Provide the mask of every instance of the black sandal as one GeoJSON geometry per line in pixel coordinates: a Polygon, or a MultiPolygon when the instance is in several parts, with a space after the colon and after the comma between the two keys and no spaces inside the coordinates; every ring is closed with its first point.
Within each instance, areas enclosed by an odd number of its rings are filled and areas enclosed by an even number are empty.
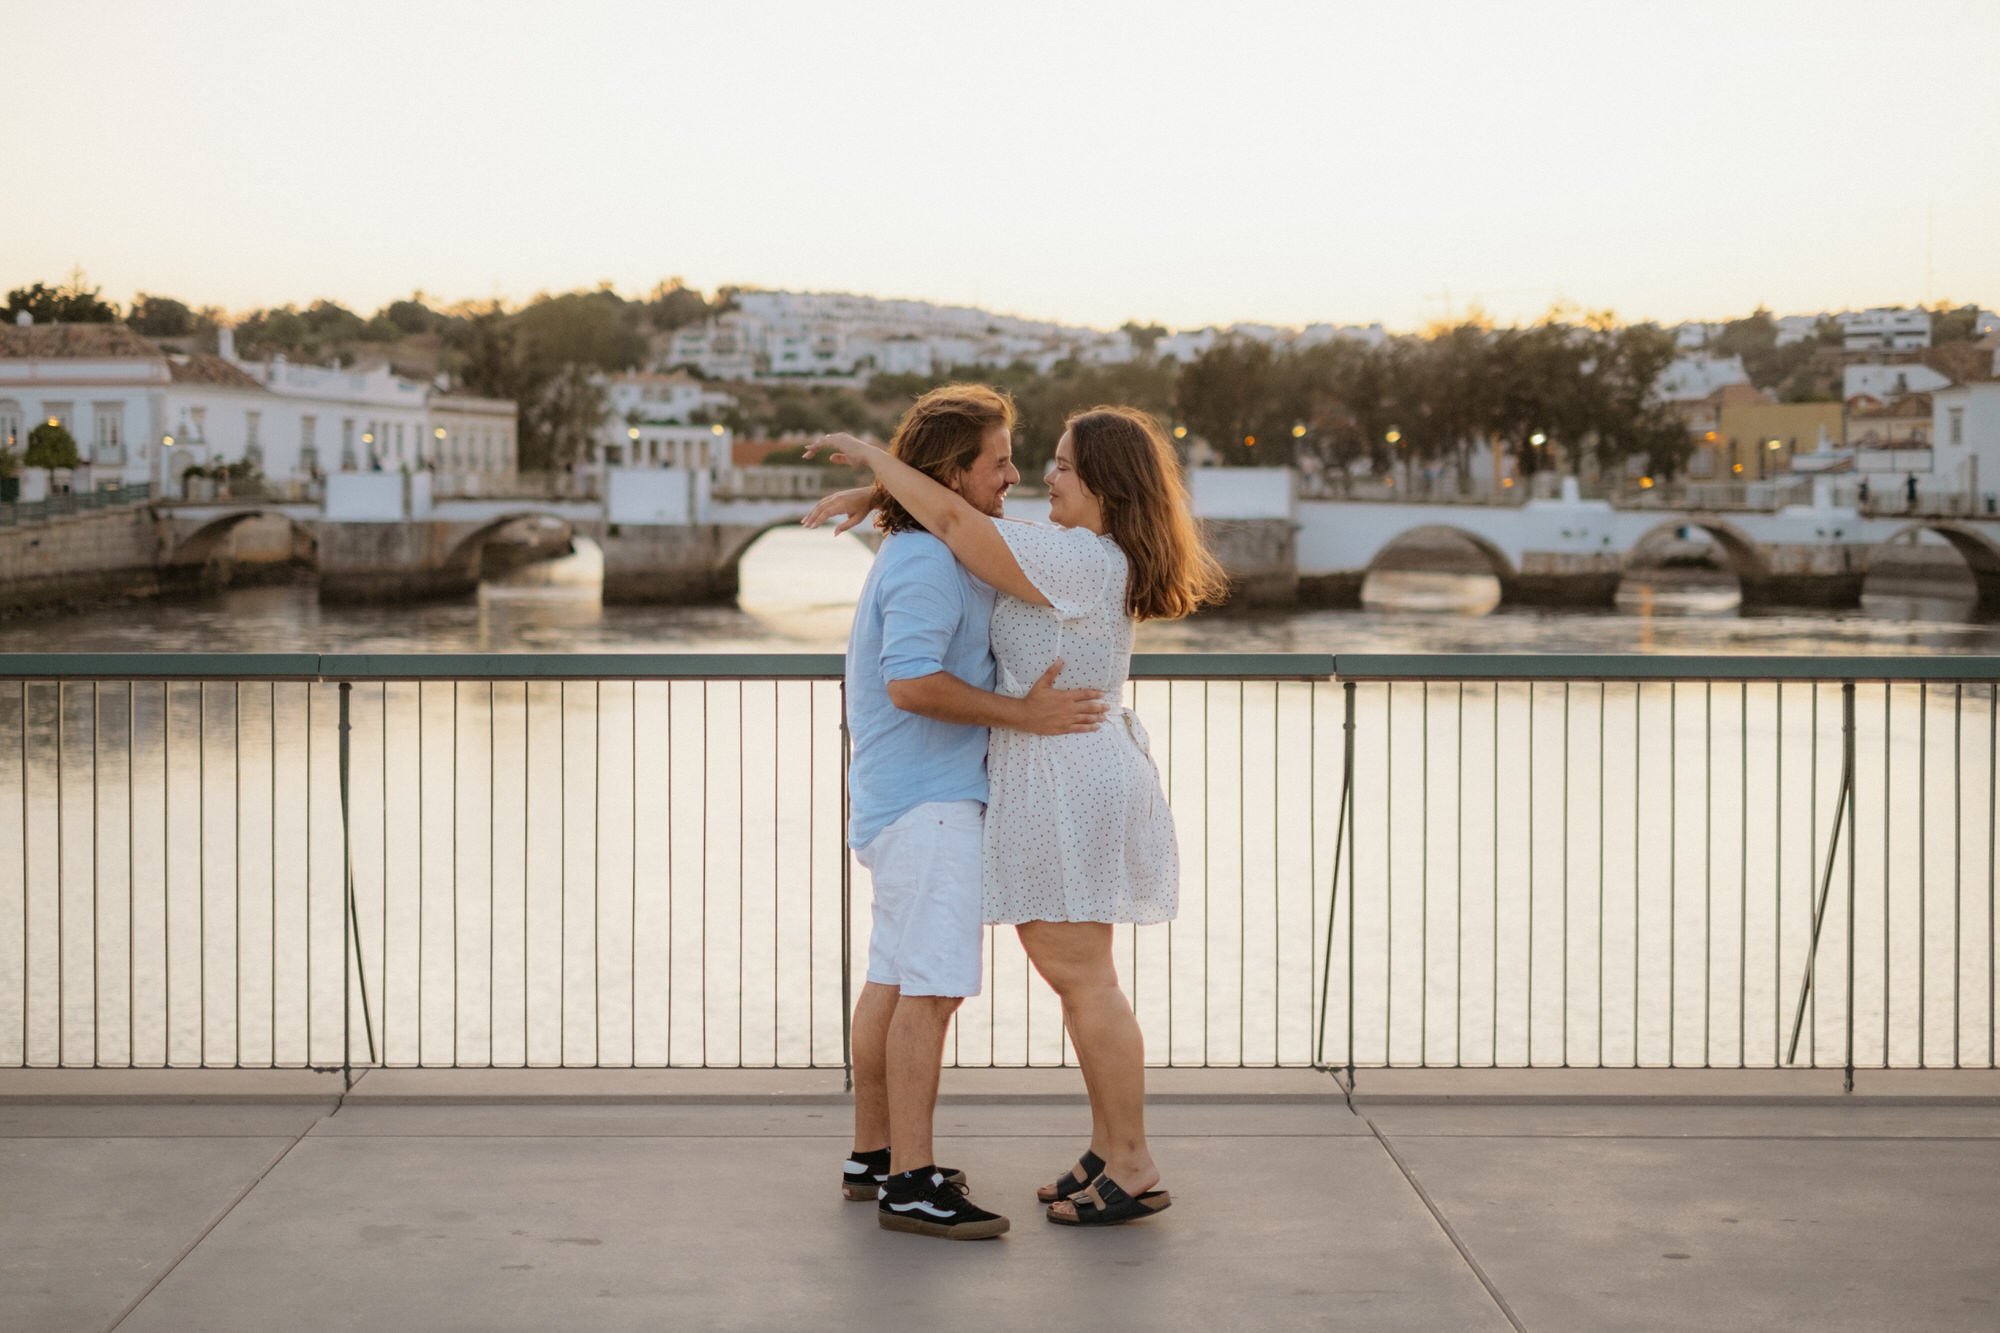
{"type": "Polygon", "coordinates": [[[1152,1216],[1171,1206],[1171,1197],[1166,1191],[1156,1189],[1132,1196],[1107,1176],[1100,1174],[1090,1185],[1076,1192],[1068,1201],[1076,1211],[1073,1217],[1061,1216],[1051,1206],[1046,1215],[1050,1222],[1069,1226],[1107,1226],[1152,1216]]]}
{"type": "Polygon", "coordinates": [[[1041,1187],[1037,1191],[1037,1199],[1044,1204],[1067,1200],[1088,1187],[1092,1179],[1104,1171],[1105,1162],[1093,1152],[1087,1149],[1082,1155],[1077,1165],[1053,1184],[1041,1187]],[[1078,1168],[1084,1173],[1079,1176],[1078,1168]]]}

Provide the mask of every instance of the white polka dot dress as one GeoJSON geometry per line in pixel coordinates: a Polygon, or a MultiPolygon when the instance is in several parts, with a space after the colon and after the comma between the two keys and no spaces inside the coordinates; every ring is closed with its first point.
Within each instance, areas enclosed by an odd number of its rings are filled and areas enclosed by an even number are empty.
{"type": "Polygon", "coordinates": [[[1088,531],[999,520],[997,525],[1030,582],[1053,604],[1044,608],[1001,593],[995,600],[991,629],[997,691],[1022,697],[1054,659],[1064,659],[1059,687],[1100,689],[1114,708],[1103,726],[1090,733],[1050,737],[997,728],[992,731],[988,762],[989,798],[983,845],[984,915],[990,922],[1017,923],[1034,920],[1153,923],[1171,920],[1177,912],[1179,866],[1174,827],[1143,728],[1132,711],[1118,707],[1130,666],[1133,624],[1124,607],[1128,563],[1115,541],[1088,531]]]}

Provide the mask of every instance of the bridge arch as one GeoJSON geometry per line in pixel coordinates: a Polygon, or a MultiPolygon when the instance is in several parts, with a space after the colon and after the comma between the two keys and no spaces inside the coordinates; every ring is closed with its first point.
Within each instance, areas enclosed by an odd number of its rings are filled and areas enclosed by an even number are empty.
{"type": "Polygon", "coordinates": [[[295,552],[302,545],[316,556],[318,541],[311,528],[279,509],[248,507],[209,520],[185,535],[177,535],[165,562],[169,566],[204,566],[227,557],[230,539],[235,529],[245,522],[257,518],[281,518],[288,524],[293,534],[295,552]]]}
{"type": "MultiPolygon", "coordinates": [[[[729,540],[725,542],[715,568],[716,573],[734,583],[739,572],[742,559],[757,542],[772,532],[796,528],[810,508],[800,508],[797,514],[772,520],[760,526],[746,525],[732,531],[729,540]]],[[[872,551],[879,548],[881,534],[867,521],[844,536],[859,542],[872,551]]],[[[820,536],[831,536],[829,531],[821,531],[820,536]]]]}
{"type": "Polygon", "coordinates": [[[1914,537],[1927,532],[1941,537],[1961,558],[1974,583],[1981,608],[2000,611],[2000,542],[1986,532],[1974,526],[1939,520],[1912,522],[1867,550],[1866,565],[1872,570],[1884,551],[1906,537],[1914,537]]]}
{"type": "Polygon", "coordinates": [[[562,543],[574,544],[575,526],[570,520],[544,510],[526,508],[498,516],[483,523],[456,541],[441,563],[442,570],[459,572],[476,584],[481,575],[484,548],[503,530],[513,525],[531,520],[542,520],[560,526],[562,543]]]}
{"type": "Polygon", "coordinates": [[[1638,567],[1641,554],[1667,534],[1677,534],[1684,530],[1695,529],[1709,536],[1721,552],[1728,569],[1741,583],[1767,578],[1770,573],[1770,564],[1761,545],[1733,525],[1710,517],[1678,516],[1666,519],[1644,532],[1626,551],[1620,563],[1621,573],[1628,574],[1638,567]]]}
{"type": "Polygon", "coordinates": [[[1447,524],[1425,524],[1401,532],[1374,552],[1365,566],[1365,572],[1372,573],[1383,567],[1385,557],[1398,546],[1442,538],[1454,539],[1469,547],[1486,567],[1486,571],[1498,580],[1504,590],[1516,580],[1518,571],[1505,552],[1489,539],[1465,528],[1447,524]]]}

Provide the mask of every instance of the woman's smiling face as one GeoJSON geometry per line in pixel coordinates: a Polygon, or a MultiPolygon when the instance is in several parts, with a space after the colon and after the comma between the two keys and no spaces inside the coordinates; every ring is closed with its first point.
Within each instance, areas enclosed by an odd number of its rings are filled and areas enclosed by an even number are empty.
{"type": "Polygon", "coordinates": [[[1074,441],[1070,432],[1065,429],[1045,476],[1049,495],[1051,522],[1068,527],[1083,527],[1102,532],[1103,523],[1101,502],[1083,483],[1076,470],[1074,441]]]}

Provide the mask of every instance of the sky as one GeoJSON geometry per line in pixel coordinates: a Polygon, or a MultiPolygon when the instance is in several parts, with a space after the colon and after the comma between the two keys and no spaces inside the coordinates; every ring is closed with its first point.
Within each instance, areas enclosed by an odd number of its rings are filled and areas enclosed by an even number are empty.
{"type": "Polygon", "coordinates": [[[2000,302],[2000,2],[1919,0],[1896,6],[1838,0],[1419,0],[1300,3],[879,3],[638,0],[344,0],[339,5],[203,0],[0,0],[11,91],[0,101],[0,283],[9,288],[82,270],[112,301],[148,291],[236,311],[327,297],[367,312],[419,289],[440,303],[611,285],[631,297],[674,275],[704,289],[729,284],[923,298],[1078,324],[1383,323],[1402,331],[1481,310],[1502,322],[1535,318],[1557,302],[1658,322],[1937,301],[2000,302]]]}

